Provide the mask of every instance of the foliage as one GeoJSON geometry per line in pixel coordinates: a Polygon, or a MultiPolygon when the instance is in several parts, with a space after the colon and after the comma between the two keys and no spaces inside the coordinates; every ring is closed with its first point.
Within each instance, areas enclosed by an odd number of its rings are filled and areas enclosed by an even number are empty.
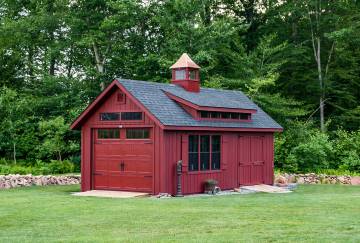
{"type": "Polygon", "coordinates": [[[329,139],[328,135],[325,134],[317,131],[309,135],[305,141],[303,141],[296,146],[292,148],[286,159],[287,163],[292,164],[292,165],[296,164],[297,168],[301,170],[306,172],[313,171],[316,169],[324,169],[329,168],[329,161],[331,157],[333,148],[332,143],[329,139]]]}
{"type": "Polygon", "coordinates": [[[319,132],[311,122],[307,123],[297,121],[288,124],[288,126],[282,134],[277,135],[275,142],[275,166],[283,171],[296,172],[312,172],[323,171],[329,169],[353,173],[359,173],[360,139],[360,131],[349,132],[340,129],[332,134],[327,134],[319,132]]]}
{"type": "Polygon", "coordinates": [[[46,121],[40,121],[39,126],[39,134],[43,137],[43,141],[39,148],[39,156],[42,158],[53,157],[57,157],[58,160],[62,161],[62,154],[65,152],[73,152],[79,149],[77,145],[73,142],[65,143],[65,136],[68,129],[68,125],[64,123],[64,117],[57,117],[53,119],[46,121]]]}
{"type": "Polygon", "coordinates": [[[169,82],[170,74],[169,67],[183,52],[187,52],[201,67],[202,86],[243,91],[285,128],[284,133],[276,137],[276,167],[292,171],[314,169],[310,162],[319,167],[342,168],[354,171],[359,171],[359,151],[350,144],[357,142],[355,133],[360,129],[360,39],[358,34],[360,29],[360,3],[356,1],[322,1],[316,0],[302,1],[256,1],[214,0],[194,1],[164,0],[140,1],[136,0],[116,1],[112,0],[78,1],[63,0],[49,1],[17,1],[3,0],[0,4],[0,157],[16,161],[40,159],[46,161],[79,158],[80,133],[76,131],[70,131],[68,127],[77,116],[99,93],[104,86],[116,77],[163,82],[169,82]],[[324,96],[324,115],[328,125],[328,133],[324,135],[317,133],[319,121],[319,96],[324,96]],[[315,62],[312,32],[320,44],[320,66],[315,62]],[[320,88],[318,81],[319,73],[323,75],[323,84],[320,88]],[[340,127],[347,136],[335,132],[340,127]],[[305,161],[304,153],[311,153],[305,161]],[[315,18],[319,12],[322,18],[315,18]],[[335,151],[328,151],[331,145],[335,151]]]}
{"type": "Polygon", "coordinates": [[[53,160],[48,163],[46,163],[40,160],[37,160],[33,163],[25,165],[27,163],[19,164],[14,164],[11,162],[6,162],[6,160],[2,159],[0,165],[0,174],[23,174],[21,175],[29,174],[38,175],[59,174],[79,172],[79,170],[75,168],[75,164],[67,160],[60,161],[53,160]]]}
{"type": "Polygon", "coordinates": [[[345,170],[354,171],[360,172],[360,130],[352,132],[347,132],[343,130],[338,130],[336,133],[336,139],[334,145],[335,154],[334,157],[334,164],[335,166],[345,170]]]}

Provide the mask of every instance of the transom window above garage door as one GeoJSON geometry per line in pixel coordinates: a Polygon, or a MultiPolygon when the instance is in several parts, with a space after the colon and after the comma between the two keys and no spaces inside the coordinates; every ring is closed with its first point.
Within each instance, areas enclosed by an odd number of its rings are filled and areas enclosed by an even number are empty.
{"type": "Polygon", "coordinates": [[[142,120],[143,118],[143,113],[141,112],[112,112],[108,113],[100,113],[100,120],[103,121],[117,121],[121,120],[123,121],[138,120],[142,120]]]}

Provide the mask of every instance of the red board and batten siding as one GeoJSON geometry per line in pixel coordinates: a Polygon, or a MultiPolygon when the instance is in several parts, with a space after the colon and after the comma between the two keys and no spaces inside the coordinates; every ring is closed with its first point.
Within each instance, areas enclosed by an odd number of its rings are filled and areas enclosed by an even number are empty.
{"type": "MultiPolygon", "coordinates": [[[[165,192],[169,192],[175,195],[176,189],[176,161],[183,160],[182,191],[185,194],[198,193],[203,191],[203,184],[206,179],[214,179],[218,181],[221,189],[232,189],[239,186],[242,180],[240,163],[245,162],[251,166],[255,163],[263,162],[259,175],[259,170],[255,170],[252,174],[251,180],[256,180],[256,177],[262,177],[259,183],[272,184],[273,178],[273,133],[236,133],[224,132],[220,133],[208,132],[200,132],[197,134],[219,134],[222,136],[221,153],[221,169],[218,171],[208,171],[190,172],[187,170],[188,162],[188,135],[195,132],[165,131],[164,137],[166,156],[166,160],[163,164],[167,173],[163,174],[162,179],[167,182],[164,188],[160,188],[165,192]],[[251,140],[260,140],[259,144],[255,142],[251,145],[251,140]],[[242,141],[249,141],[250,143],[245,143],[242,141]]],[[[248,177],[251,177],[249,173],[248,177]]]]}
{"type": "MultiPolygon", "coordinates": [[[[121,124],[122,128],[133,127],[146,127],[151,129],[152,137],[152,143],[157,144],[156,140],[162,132],[150,118],[143,112],[143,120],[139,121],[100,121],[100,113],[105,112],[113,112],[142,111],[133,101],[126,96],[126,103],[117,102],[117,94],[120,90],[116,87],[113,88],[104,99],[97,108],[94,109],[84,124],[82,125],[81,132],[82,137],[81,142],[81,154],[82,162],[81,166],[82,182],[81,190],[84,191],[94,189],[93,181],[93,164],[94,140],[93,133],[100,128],[118,128],[121,124]]],[[[158,146],[154,146],[154,161],[159,161],[159,154],[156,150],[158,146]]],[[[155,170],[159,165],[156,163],[152,162],[155,170]]],[[[153,184],[155,179],[153,175],[153,184]]],[[[152,190],[154,187],[152,184],[152,190]]]]}

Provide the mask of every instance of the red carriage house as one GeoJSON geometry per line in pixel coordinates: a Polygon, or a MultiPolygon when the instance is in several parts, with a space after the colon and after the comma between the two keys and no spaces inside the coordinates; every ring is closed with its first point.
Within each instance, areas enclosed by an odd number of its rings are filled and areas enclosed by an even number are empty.
{"type": "Polygon", "coordinates": [[[148,192],[153,194],[164,193],[176,194],[177,184],[176,166],[178,161],[182,160],[182,174],[181,179],[182,193],[187,194],[203,192],[203,182],[208,179],[218,180],[221,189],[232,189],[242,185],[273,184],[273,163],[274,151],[273,138],[274,132],[281,131],[282,127],[278,124],[240,91],[220,90],[200,87],[199,66],[192,61],[187,54],[183,54],[179,60],[171,67],[172,73],[171,84],[119,79],[114,80],[85,110],[71,125],[71,129],[81,129],[81,157],[82,191],[95,190],[118,190],[148,192]]]}

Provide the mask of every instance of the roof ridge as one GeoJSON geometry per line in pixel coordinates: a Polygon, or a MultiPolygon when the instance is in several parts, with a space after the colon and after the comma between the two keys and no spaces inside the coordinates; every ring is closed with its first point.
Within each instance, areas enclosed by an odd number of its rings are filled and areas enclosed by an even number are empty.
{"type": "MultiPolygon", "coordinates": [[[[121,81],[139,82],[146,83],[146,84],[150,84],[166,86],[174,87],[178,87],[177,85],[170,83],[164,83],[152,81],[138,80],[132,79],[116,78],[116,80],[121,81]]],[[[221,89],[216,88],[200,87],[200,90],[209,90],[220,91],[231,92],[244,94],[242,90],[235,90],[225,89],[219,88],[221,89]]],[[[182,90],[185,92],[192,93],[192,92],[187,91],[184,89],[182,90]]],[[[181,88],[180,86],[179,88],[181,88]]]]}

